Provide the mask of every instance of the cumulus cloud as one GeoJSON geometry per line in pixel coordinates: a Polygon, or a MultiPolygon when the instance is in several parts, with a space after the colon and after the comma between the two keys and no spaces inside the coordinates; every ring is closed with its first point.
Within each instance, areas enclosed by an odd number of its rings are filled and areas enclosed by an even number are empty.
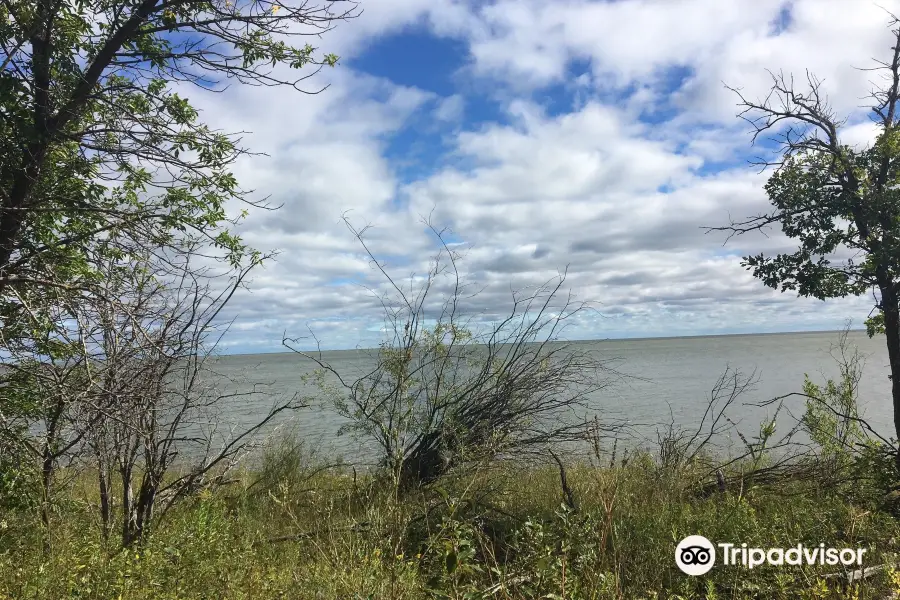
{"type": "Polygon", "coordinates": [[[740,86],[751,98],[766,92],[769,68],[805,76],[807,67],[821,78],[837,113],[850,115],[844,139],[855,146],[870,143],[875,130],[859,109],[873,73],[859,70],[890,50],[886,10],[900,6],[838,0],[723,2],[716,0],[557,0],[501,0],[488,4],[455,0],[381,0],[365,5],[363,15],[323,37],[322,46],[347,58],[366,55],[377,41],[413,30],[466,44],[455,93],[446,96],[343,66],[322,72],[315,83],[331,86],[321,94],[305,96],[291,90],[235,87],[221,94],[195,96],[205,118],[225,130],[245,130],[244,145],[265,155],[244,157],[236,169],[240,183],[281,208],[276,211],[252,210],[241,232],[251,245],[281,254],[253,276],[251,291],[236,298],[231,314],[237,318],[230,340],[236,350],[277,350],[283,333],[303,336],[309,325],[327,347],[370,346],[379,340],[381,305],[375,294],[389,289],[341,218],[347,214],[356,227],[373,226],[365,233],[371,249],[400,281],[425,272],[438,246],[420,221],[423,215],[452,230],[450,239],[464,248],[463,276],[483,293],[466,306],[478,319],[489,320],[510,307],[510,290],[538,285],[567,270],[567,285],[580,299],[594,301],[598,312],[582,315],[567,333],[574,338],[838,328],[847,316],[864,319],[872,303],[864,298],[821,303],[766,289],[739,265],[742,253],[786,251],[791,245],[776,231],[729,241],[702,229],[765,210],[764,174],[747,165],[753,156],[746,125],[735,118],[735,97],[722,83],[740,86]],[[404,150],[427,153],[430,169],[406,170],[404,150]],[[493,117],[475,120],[480,104],[490,103],[493,117]],[[548,94],[562,95],[563,103],[549,109],[548,94]]]}

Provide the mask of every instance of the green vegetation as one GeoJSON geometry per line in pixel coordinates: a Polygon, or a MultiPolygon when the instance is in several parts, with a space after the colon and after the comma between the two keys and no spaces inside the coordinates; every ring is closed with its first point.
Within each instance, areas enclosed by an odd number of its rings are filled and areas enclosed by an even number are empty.
{"type": "Polygon", "coordinates": [[[110,529],[128,531],[130,518],[116,492],[98,495],[98,471],[70,466],[53,471],[55,485],[46,488],[39,465],[19,470],[19,479],[0,498],[0,598],[188,599],[193,598],[442,598],[586,598],[607,599],[656,598],[884,598],[900,589],[900,506],[890,488],[895,478],[892,448],[867,434],[866,424],[857,415],[860,363],[844,337],[838,347],[842,378],[819,385],[807,379],[803,395],[807,408],[798,425],[812,442],[776,441],[775,419],[766,419],[753,439],[740,435],[746,448],[726,458],[712,449],[726,411],[754,381],[732,370],[725,373],[713,389],[705,422],[694,432],[671,428],[660,434],[658,449],[624,451],[603,441],[601,427],[593,425],[565,464],[548,448],[525,459],[481,452],[458,456],[439,474],[415,485],[398,477],[391,461],[362,475],[348,465],[334,465],[306,450],[304,443],[288,430],[269,443],[258,457],[239,470],[220,464],[196,487],[172,486],[194,472],[170,468],[155,489],[176,491],[182,501],[158,500],[170,509],[154,517],[152,531],[136,538],[108,536],[110,529]],[[856,567],[822,565],[738,567],[718,564],[704,577],[689,577],[676,568],[673,551],[680,540],[695,533],[718,542],[764,548],[816,547],[865,548],[865,577],[849,576],[856,567]]]}
{"type": "Polygon", "coordinates": [[[269,415],[225,441],[215,432],[216,403],[228,395],[199,375],[219,336],[217,316],[249,271],[268,257],[242,243],[233,228],[246,214],[245,206],[265,207],[237,183],[231,169],[248,150],[240,146],[240,134],[211,128],[186,97],[222,91],[226,85],[287,86],[301,91],[304,80],[338,60],[304,41],[359,13],[355,4],[344,0],[286,5],[276,1],[188,0],[8,0],[0,5],[0,191],[0,501],[6,505],[37,503],[46,530],[66,466],[87,461],[96,468],[105,538],[110,534],[113,487],[118,486],[121,512],[127,516],[120,535],[126,545],[143,536],[157,517],[198,487],[206,486],[206,474],[244,449],[241,441],[280,411],[292,408],[290,402],[276,403],[269,415]],[[166,479],[174,456],[191,445],[205,449],[202,458],[176,479],[166,479]],[[24,488],[36,467],[41,494],[28,498],[24,488]]]}
{"type": "MultiPolygon", "coordinates": [[[[597,352],[580,350],[559,339],[567,321],[577,317],[587,306],[562,293],[564,275],[544,285],[512,294],[512,308],[492,326],[469,330],[470,317],[460,309],[471,292],[456,267],[460,257],[444,240],[443,232],[430,227],[440,248],[420,286],[400,286],[385,270],[381,270],[393,292],[380,299],[385,309],[384,322],[385,340],[373,357],[374,369],[353,381],[322,360],[320,354],[296,351],[320,365],[314,379],[329,405],[346,420],[343,430],[369,440],[380,454],[381,462],[398,491],[431,483],[455,467],[508,454],[542,450],[550,444],[583,439],[583,424],[570,415],[590,410],[589,397],[605,388],[617,374],[597,352]],[[338,383],[325,384],[327,373],[338,383]],[[440,287],[453,291],[438,294],[440,287]]],[[[365,240],[348,224],[367,252],[365,240]]],[[[378,258],[370,253],[373,263],[378,264],[378,258]]],[[[285,345],[292,349],[291,340],[285,339],[285,345]]]]}
{"type": "Polygon", "coordinates": [[[198,495],[176,508],[146,542],[129,548],[103,541],[87,473],[82,475],[55,507],[52,521],[53,551],[44,554],[42,525],[34,512],[7,509],[0,519],[0,598],[38,598],[157,599],[220,598],[884,598],[889,590],[900,590],[900,573],[888,569],[849,586],[842,578],[824,577],[842,567],[759,567],[751,571],[717,565],[707,576],[691,578],[677,570],[673,558],[675,544],[688,533],[762,547],[828,544],[838,547],[868,547],[867,566],[894,561],[900,541],[900,523],[884,509],[879,488],[867,480],[836,482],[811,476],[771,484],[740,478],[743,462],[728,469],[726,492],[711,492],[699,463],[670,469],[648,453],[636,453],[599,466],[595,460],[569,466],[566,478],[578,503],[576,510],[565,505],[558,469],[520,464],[483,464],[397,501],[378,475],[355,477],[347,470],[322,470],[292,443],[276,445],[255,472],[245,472],[234,485],[198,495]]]}
{"type": "MultiPolygon", "coordinates": [[[[24,462],[40,459],[46,488],[60,463],[109,421],[121,421],[108,408],[154,401],[150,392],[137,399],[122,387],[138,371],[146,392],[170,376],[175,356],[199,355],[209,327],[198,314],[217,315],[215,290],[238,288],[247,270],[267,258],[241,241],[232,227],[245,216],[244,206],[260,206],[249,191],[240,188],[232,172],[236,160],[248,151],[240,146],[240,135],[211,128],[183,95],[212,93],[234,83],[301,88],[301,82],[324,66],[334,66],[337,58],[298,41],[301,36],[323,32],[359,11],[347,1],[287,6],[270,1],[164,0],[9,0],[0,5],[0,115],[0,353],[3,365],[0,398],[0,486],[8,490],[20,485],[18,474],[24,462]],[[159,308],[167,302],[186,308],[187,289],[192,287],[198,311],[159,308]],[[155,353],[156,370],[146,379],[139,361],[155,353]],[[110,350],[126,339],[123,360],[110,350]],[[28,435],[37,426],[49,435],[40,440],[28,435]],[[101,363],[111,367],[102,376],[91,368],[101,363]],[[155,332],[134,333],[150,322],[155,332]]],[[[166,442],[155,441],[151,471],[166,469],[166,442]]],[[[153,506],[155,473],[139,495],[139,505],[153,506]]],[[[202,401],[192,381],[189,404],[195,409],[202,401]]]]}
{"type": "Polygon", "coordinates": [[[754,129],[754,142],[761,136],[772,136],[779,149],[770,160],[761,160],[761,165],[777,167],[764,186],[772,208],[768,213],[736,221],[719,229],[737,235],[779,227],[784,235],[796,243],[797,250],[772,256],[761,253],[745,257],[742,264],[768,287],[822,300],[871,294],[875,302],[866,326],[870,336],[885,334],[891,374],[895,434],[900,439],[900,258],[900,70],[900,19],[890,18],[894,42],[890,55],[871,69],[882,75],[866,98],[872,103],[870,117],[878,129],[874,143],[862,148],[846,144],[843,128],[848,119],[834,113],[820,80],[808,73],[804,88],[797,87],[791,75],[772,74],[773,84],[767,96],[760,100],[747,99],[735,88],[742,110],[741,115],[754,129]]]}
{"type": "Polygon", "coordinates": [[[276,1],[234,2],[230,0],[96,0],[73,2],[66,0],[8,0],[0,8],[0,42],[4,51],[0,71],[0,189],[0,289],[11,313],[26,299],[36,303],[49,289],[89,288],[96,283],[95,260],[135,246],[159,250],[191,234],[210,243],[233,262],[253,254],[229,228],[239,216],[225,211],[228,202],[254,202],[230,172],[235,161],[248,151],[240,146],[239,135],[207,126],[184,94],[185,87],[192,95],[222,90],[226,83],[297,87],[320,67],[335,65],[338,57],[318,50],[299,38],[329,30],[334,24],[357,13],[355,5],[341,0],[319,4],[284,5],[276,1]],[[113,233],[116,243],[106,243],[106,233],[113,233]]]}

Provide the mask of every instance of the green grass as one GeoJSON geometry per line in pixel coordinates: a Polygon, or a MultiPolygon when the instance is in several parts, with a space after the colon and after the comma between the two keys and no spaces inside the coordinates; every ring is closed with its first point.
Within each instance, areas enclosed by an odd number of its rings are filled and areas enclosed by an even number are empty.
{"type": "Polygon", "coordinates": [[[690,469],[665,470],[650,455],[637,455],[626,466],[596,468],[586,464],[572,465],[566,474],[578,501],[577,511],[564,507],[558,469],[509,463],[478,468],[445,480],[438,487],[397,500],[383,480],[334,470],[317,472],[298,455],[271,457],[255,473],[245,472],[236,484],[186,500],[161,522],[142,545],[122,551],[113,539],[104,544],[88,473],[55,502],[49,552],[45,549],[46,533],[35,511],[19,508],[0,516],[0,597],[20,599],[39,598],[156,599],[335,598],[884,598],[897,586],[898,576],[889,569],[850,587],[839,578],[822,579],[842,567],[762,567],[752,570],[718,565],[708,575],[694,578],[682,574],[674,564],[674,546],[688,534],[701,534],[713,540],[763,547],[818,545],[867,548],[866,566],[894,561],[900,537],[900,523],[881,502],[880,492],[864,483],[825,485],[813,479],[755,487],[733,481],[725,494],[702,492],[690,469]]]}

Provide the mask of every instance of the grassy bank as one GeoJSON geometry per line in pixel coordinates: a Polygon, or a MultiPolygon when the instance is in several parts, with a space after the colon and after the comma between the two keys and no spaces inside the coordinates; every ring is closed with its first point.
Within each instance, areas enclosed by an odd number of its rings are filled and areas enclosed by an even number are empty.
{"type": "Polygon", "coordinates": [[[428,490],[397,495],[386,481],[338,469],[320,469],[294,452],[273,452],[259,469],[241,474],[231,485],[187,499],[161,522],[144,543],[122,551],[113,533],[107,543],[102,538],[89,474],[80,474],[85,486],[74,485],[54,507],[49,542],[36,511],[25,506],[7,510],[0,520],[0,598],[190,599],[197,598],[883,598],[898,589],[899,574],[890,568],[849,585],[841,576],[843,566],[763,566],[752,569],[718,565],[704,577],[688,577],[674,565],[674,546],[685,536],[699,533],[714,541],[764,547],[819,546],[867,548],[865,566],[893,562],[900,545],[900,525],[878,487],[865,477],[837,481],[806,464],[798,476],[765,481],[739,477],[747,465],[734,465],[726,474],[725,492],[693,466],[665,467],[657,457],[644,453],[602,467],[576,463],[567,467],[568,505],[557,466],[514,463],[478,467],[448,478],[428,490]]]}

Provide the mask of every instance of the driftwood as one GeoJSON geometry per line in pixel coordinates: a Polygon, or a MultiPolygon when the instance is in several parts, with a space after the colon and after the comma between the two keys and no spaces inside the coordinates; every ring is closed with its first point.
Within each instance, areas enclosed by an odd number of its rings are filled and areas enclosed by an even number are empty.
{"type": "Polygon", "coordinates": [[[900,566],[900,563],[887,563],[879,565],[871,566],[847,572],[839,572],[827,574],[821,577],[827,579],[847,579],[848,583],[852,583],[864,579],[881,572],[900,566]]]}

